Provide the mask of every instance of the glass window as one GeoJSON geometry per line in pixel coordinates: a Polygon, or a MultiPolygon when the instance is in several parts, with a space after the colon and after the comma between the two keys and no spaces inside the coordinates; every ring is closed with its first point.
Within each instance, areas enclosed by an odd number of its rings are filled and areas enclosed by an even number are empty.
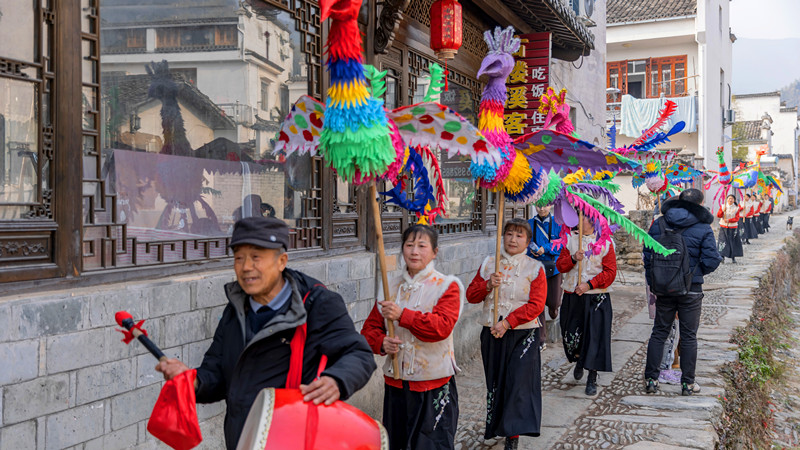
{"type": "Polygon", "coordinates": [[[686,76],[685,63],[675,63],[675,95],[684,95],[686,92],[686,76]]]}
{"type": "Polygon", "coordinates": [[[211,1],[189,8],[162,1],[158,7],[135,0],[100,0],[103,13],[100,69],[102,74],[100,151],[95,152],[102,168],[100,176],[106,187],[105,197],[85,202],[85,264],[89,270],[100,267],[150,264],[223,256],[226,252],[224,237],[229,236],[236,220],[254,215],[275,216],[288,222],[299,247],[320,247],[322,237],[315,224],[313,233],[300,230],[321,217],[320,169],[308,155],[272,155],[273,142],[290,104],[309,92],[309,57],[304,52],[313,31],[299,32],[294,14],[268,5],[255,10],[248,3],[211,1]],[[104,39],[123,29],[145,36],[144,52],[121,47],[119,39],[104,39]],[[107,239],[114,239],[116,252],[113,261],[99,251],[107,239]],[[110,234],[94,223],[113,223],[110,234]],[[216,24],[197,26],[198,21],[216,24]],[[220,52],[232,48],[241,52],[220,52]],[[277,51],[267,52],[271,44],[277,51]]]}
{"type": "Polygon", "coordinates": [[[20,219],[23,214],[30,209],[30,205],[37,205],[38,169],[39,138],[38,129],[38,90],[36,85],[32,83],[4,78],[0,78],[0,151],[0,206],[0,220],[20,219]]]}
{"type": "Polygon", "coordinates": [[[671,71],[672,69],[672,64],[661,64],[661,78],[662,76],[661,82],[662,90],[666,96],[672,95],[671,83],[672,77],[671,71]]]}

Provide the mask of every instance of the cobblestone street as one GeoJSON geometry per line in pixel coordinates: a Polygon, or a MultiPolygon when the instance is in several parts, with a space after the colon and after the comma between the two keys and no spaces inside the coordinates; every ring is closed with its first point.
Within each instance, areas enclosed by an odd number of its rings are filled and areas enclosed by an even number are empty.
{"type": "MultiPolygon", "coordinates": [[[[543,416],[541,437],[521,437],[520,449],[588,449],[592,448],[629,449],[714,448],[718,436],[712,424],[723,410],[717,398],[724,393],[724,381],[718,373],[722,365],[737,358],[735,347],[728,342],[733,329],[744,324],[750,316],[752,307],[751,292],[790,232],[785,230],[786,214],[772,216],[772,230],[745,248],[745,257],[735,265],[728,260],[704,281],[705,296],[698,339],[697,381],[703,389],[692,397],[681,397],[679,385],[662,384],[658,395],[645,395],[642,382],[647,341],[652,327],[645,299],[643,273],[619,271],[612,295],[614,314],[612,344],[614,373],[600,373],[598,396],[591,398],[584,394],[584,380],[577,382],[572,377],[573,364],[566,362],[560,342],[550,343],[542,354],[543,416]]],[[[463,371],[457,379],[460,396],[459,432],[456,437],[457,449],[502,449],[503,439],[483,441],[486,390],[480,356],[474,359],[461,365],[463,371]]]]}

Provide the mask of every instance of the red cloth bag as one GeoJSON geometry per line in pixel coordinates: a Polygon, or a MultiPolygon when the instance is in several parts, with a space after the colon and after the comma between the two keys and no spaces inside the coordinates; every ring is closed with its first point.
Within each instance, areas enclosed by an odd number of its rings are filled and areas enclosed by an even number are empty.
{"type": "Polygon", "coordinates": [[[196,446],[203,440],[197,417],[194,382],[196,377],[196,369],[186,371],[166,382],[162,389],[148,421],[147,430],[155,437],[176,450],[190,450],[196,446]]]}

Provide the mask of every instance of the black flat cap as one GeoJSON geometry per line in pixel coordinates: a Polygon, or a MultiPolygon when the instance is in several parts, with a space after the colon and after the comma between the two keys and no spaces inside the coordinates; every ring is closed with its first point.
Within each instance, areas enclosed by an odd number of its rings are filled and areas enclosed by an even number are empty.
{"type": "Polygon", "coordinates": [[[229,247],[233,248],[238,245],[244,244],[248,244],[263,248],[276,249],[283,247],[287,251],[289,246],[289,229],[286,223],[282,220],[271,217],[263,217],[255,216],[245,218],[240,220],[235,223],[229,247]]]}

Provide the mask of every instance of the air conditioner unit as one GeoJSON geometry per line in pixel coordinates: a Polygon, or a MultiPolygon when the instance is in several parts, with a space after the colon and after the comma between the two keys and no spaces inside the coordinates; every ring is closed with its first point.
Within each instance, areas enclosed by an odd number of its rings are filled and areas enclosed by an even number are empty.
{"type": "Polygon", "coordinates": [[[570,5],[575,12],[578,20],[588,27],[593,27],[597,25],[591,18],[593,14],[594,10],[594,5],[596,0],[570,0],[570,5]]]}
{"type": "Polygon", "coordinates": [[[734,110],[725,110],[724,113],[724,120],[726,124],[733,124],[735,121],[735,117],[736,115],[734,110]]]}

